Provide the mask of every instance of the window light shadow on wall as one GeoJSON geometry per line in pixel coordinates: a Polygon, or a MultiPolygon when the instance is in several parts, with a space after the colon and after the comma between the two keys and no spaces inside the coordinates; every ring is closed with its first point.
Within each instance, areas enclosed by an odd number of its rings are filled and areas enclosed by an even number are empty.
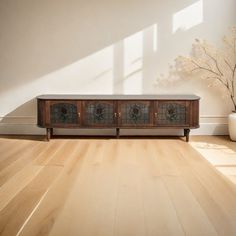
{"type": "Polygon", "coordinates": [[[124,94],[142,94],[145,90],[145,83],[147,83],[145,74],[149,68],[146,64],[150,65],[150,60],[155,60],[154,55],[156,55],[158,48],[158,32],[157,23],[152,25],[121,40],[114,44],[113,45],[114,53],[113,62],[113,93],[124,94]]]}
{"type": "Polygon", "coordinates": [[[90,55],[58,70],[47,74],[39,78],[20,87],[15,88],[0,94],[0,99],[9,105],[0,110],[0,118],[5,116],[16,109],[20,105],[35,97],[35,94],[50,93],[54,93],[83,94],[87,93],[92,94],[112,94],[116,93],[123,94],[142,94],[144,81],[143,74],[145,57],[150,58],[155,54],[158,48],[157,41],[157,24],[154,24],[121,40],[90,55]],[[10,103],[12,95],[13,94],[20,98],[15,102],[14,100],[11,105],[10,103]],[[28,96],[21,96],[22,93],[28,96]]]}
{"type": "Polygon", "coordinates": [[[124,78],[123,90],[124,94],[142,93],[142,78],[143,56],[143,32],[141,31],[129,37],[124,40],[124,78]]]}
{"type": "Polygon", "coordinates": [[[158,26],[159,25],[155,24],[151,27],[153,27],[153,50],[155,53],[158,49],[158,26]]]}
{"type": "Polygon", "coordinates": [[[172,33],[174,33],[178,31],[179,30],[184,31],[188,30],[197,25],[201,24],[203,21],[203,0],[200,0],[195,3],[185,8],[178,12],[173,15],[173,24],[172,33]]]}
{"type": "Polygon", "coordinates": [[[229,147],[225,145],[219,144],[214,144],[210,142],[190,142],[191,146],[196,150],[212,165],[222,174],[232,182],[236,185],[236,152],[229,147]]]}

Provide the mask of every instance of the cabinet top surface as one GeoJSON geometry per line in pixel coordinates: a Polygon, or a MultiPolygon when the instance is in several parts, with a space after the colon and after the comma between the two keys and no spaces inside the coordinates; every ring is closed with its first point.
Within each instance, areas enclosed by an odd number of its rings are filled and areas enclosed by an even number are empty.
{"type": "Polygon", "coordinates": [[[187,94],[185,95],[172,95],[174,94],[169,95],[165,94],[161,95],[150,94],[142,95],[123,95],[119,94],[109,95],[83,95],[63,94],[44,94],[46,95],[41,95],[37,97],[37,99],[48,100],[199,100],[200,98],[199,96],[187,94]]]}

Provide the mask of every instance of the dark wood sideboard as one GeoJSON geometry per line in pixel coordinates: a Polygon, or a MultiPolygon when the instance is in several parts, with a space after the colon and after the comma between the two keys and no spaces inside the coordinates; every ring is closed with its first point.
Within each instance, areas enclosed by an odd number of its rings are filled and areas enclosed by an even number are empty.
{"type": "Polygon", "coordinates": [[[49,140],[53,133],[53,128],[100,128],[116,128],[116,137],[119,137],[121,128],[152,128],[180,128],[184,130],[184,136],[186,137],[186,141],[189,141],[189,135],[190,129],[197,128],[199,127],[199,97],[194,95],[42,95],[37,97],[37,107],[38,111],[37,120],[38,127],[46,128],[47,132],[47,140],[49,140]]]}

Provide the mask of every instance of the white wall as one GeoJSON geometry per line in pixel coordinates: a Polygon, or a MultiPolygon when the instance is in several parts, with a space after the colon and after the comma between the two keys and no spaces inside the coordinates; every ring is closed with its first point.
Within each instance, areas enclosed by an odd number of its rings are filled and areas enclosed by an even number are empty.
{"type": "Polygon", "coordinates": [[[219,88],[209,88],[204,81],[193,79],[187,81],[182,79],[166,84],[155,84],[156,79],[160,73],[168,74],[169,66],[177,55],[186,55],[190,52],[192,43],[195,38],[203,38],[220,46],[222,36],[227,33],[229,27],[236,25],[236,0],[168,0],[164,1],[158,0],[122,0],[118,1],[106,0],[94,1],[70,0],[0,0],[0,109],[0,133],[44,133],[44,131],[36,127],[36,102],[35,97],[40,94],[53,93],[93,94],[134,93],[138,94],[155,93],[179,93],[196,94],[202,97],[200,114],[201,128],[194,134],[225,134],[227,130],[227,115],[232,109],[229,99],[221,94],[219,88]]]}

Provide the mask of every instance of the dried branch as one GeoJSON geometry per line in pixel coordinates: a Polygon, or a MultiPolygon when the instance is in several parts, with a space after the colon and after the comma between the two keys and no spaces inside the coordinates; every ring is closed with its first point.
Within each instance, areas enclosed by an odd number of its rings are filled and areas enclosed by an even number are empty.
{"type": "Polygon", "coordinates": [[[233,73],[233,69],[229,63],[225,58],[224,61],[227,66],[228,64],[228,66],[233,73]]]}
{"type": "Polygon", "coordinates": [[[236,27],[232,29],[232,34],[228,36],[223,38],[223,40],[225,47],[223,50],[217,49],[213,47],[209,47],[205,41],[201,41],[196,38],[196,43],[193,44],[193,49],[194,55],[187,57],[178,57],[176,60],[176,65],[178,73],[194,73],[197,71],[202,73],[201,77],[207,79],[218,81],[228,92],[230,98],[233,104],[235,111],[236,109],[236,97],[235,99],[236,90],[235,92],[236,86],[235,87],[236,80],[236,27]]]}
{"type": "Polygon", "coordinates": [[[193,72],[195,70],[201,69],[209,72],[214,74],[218,76],[220,76],[222,75],[216,72],[211,69],[206,68],[201,66],[196,63],[197,62],[191,61],[198,67],[196,68],[195,68],[191,71],[193,72]]]}
{"type": "Polygon", "coordinates": [[[219,68],[217,60],[207,52],[206,48],[202,45],[201,46],[207,56],[213,60],[217,69],[221,76],[223,76],[223,74],[221,70],[219,68]]]}

